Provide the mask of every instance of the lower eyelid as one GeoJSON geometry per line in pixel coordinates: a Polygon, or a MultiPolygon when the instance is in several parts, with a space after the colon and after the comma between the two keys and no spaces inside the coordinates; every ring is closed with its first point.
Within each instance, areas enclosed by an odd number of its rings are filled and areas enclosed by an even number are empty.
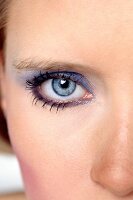
{"type": "Polygon", "coordinates": [[[41,98],[35,97],[33,100],[33,104],[37,104],[35,103],[39,102],[43,105],[41,106],[44,107],[48,105],[49,107],[50,105],[50,111],[52,106],[53,109],[55,107],[57,110],[57,112],[59,108],[63,109],[69,107],[74,107],[79,105],[83,105],[91,102],[92,100],[92,98],[88,99],[90,100],[85,100],[85,99],[81,101],[81,100],[69,102],[54,102],[48,99],[41,98]]]}

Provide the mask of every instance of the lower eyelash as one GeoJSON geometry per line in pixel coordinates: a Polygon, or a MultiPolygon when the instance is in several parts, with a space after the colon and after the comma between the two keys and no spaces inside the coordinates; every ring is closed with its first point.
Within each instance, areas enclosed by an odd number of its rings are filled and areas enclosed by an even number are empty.
{"type": "Polygon", "coordinates": [[[32,95],[33,100],[32,101],[32,105],[36,105],[38,102],[42,103],[42,108],[43,108],[48,105],[50,106],[50,109],[48,110],[52,111],[53,108],[56,108],[57,112],[56,110],[56,114],[59,110],[59,109],[63,110],[66,106],[67,108],[66,104],[67,106],[68,102],[65,103],[61,102],[54,102],[51,100],[46,99],[42,98],[39,94],[35,94],[38,93],[34,90],[36,89],[32,89],[32,91],[30,88],[26,88],[30,90],[30,94],[32,95]]]}
{"type": "MultiPolygon", "coordinates": [[[[34,92],[31,91],[31,92],[33,96],[32,106],[33,104],[36,105],[39,101],[42,105],[42,109],[43,108],[48,105],[49,107],[50,105],[50,109],[48,110],[52,111],[55,107],[56,111],[56,114],[59,110],[63,110],[68,107],[72,107],[77,105],[81,105],[85,104],[89,102],[88,100],[84,101],[83,100],[81,101],[82,100],[77,101],[73,101],[72,103],[72,101],[66,102],[54,102],[51,100],[45,99],[40,96],[39,98],[39,95],[35,95],[34,92]]],[[[90,102],[92,101],[91,99],[90,102]]]]}
{"type": "Polygon", "coordinates": [[[66,107],[66,103],[62,103],[58,102],[60,103],[56,102],[57,103],[53,102],[53,104],[51,101],[51,104],[49,104],[47,100],[43,100],[43,101],[36,96],[35,95],[32,101],[32,105],[36,105],[39,101],[40,102],[42,103],[42,107],[43,109],[46,105],[50,105],[50,110],[51,112],[53,108],[56,107],[57,111],[56,113],[60,110],[58,109],[62,109],[62,110],[66,107]]]}

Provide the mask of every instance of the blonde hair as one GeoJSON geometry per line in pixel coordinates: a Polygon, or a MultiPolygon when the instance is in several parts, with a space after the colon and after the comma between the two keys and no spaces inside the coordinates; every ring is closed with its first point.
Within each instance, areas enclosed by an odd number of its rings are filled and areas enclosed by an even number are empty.
{"type": "Polygon", "coordinates": [[[0,49],[3,48],[4,43],[5,35],[6,26],[8,18],[8,13],[9,3],[12,1],[10,0],[0,0],[0,49]]]}

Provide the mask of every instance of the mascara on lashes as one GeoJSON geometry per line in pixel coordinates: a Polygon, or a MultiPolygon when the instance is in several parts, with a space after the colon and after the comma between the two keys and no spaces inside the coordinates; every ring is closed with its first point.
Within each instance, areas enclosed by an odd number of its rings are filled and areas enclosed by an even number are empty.
{"type": "Polygon", "coordinates": [[[69,79],[75,82],[83,87],[89,92],[93,94],[94,94],[94,91],[92,86],[88,79],[84,76],[83,75],[76,72],[61,71],[57,71],[51,72],[47,71],[47,72],[40,71],[36,73],[34,71],[33,75],[30,71],[30,77],[27,76],[26,85],[28,81],[29,82],[34,86],[36,87],[40,85],[44,82],[48,80],[49,79],[60,79],[58,78],[65,79],[69,79]]]}

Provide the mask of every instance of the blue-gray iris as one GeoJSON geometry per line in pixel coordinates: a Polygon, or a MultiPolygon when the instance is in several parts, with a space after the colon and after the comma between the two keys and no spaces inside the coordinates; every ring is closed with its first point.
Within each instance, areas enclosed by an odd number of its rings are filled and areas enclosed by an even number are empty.
{"type": "Polygon", "coordinates": [[[53,79],[52,82],[52,87],[55,93],[60,96],[68,96],[70,95],[75,91],[76,87],[76,83],[73,81],[66,79],[53,79]]]}

